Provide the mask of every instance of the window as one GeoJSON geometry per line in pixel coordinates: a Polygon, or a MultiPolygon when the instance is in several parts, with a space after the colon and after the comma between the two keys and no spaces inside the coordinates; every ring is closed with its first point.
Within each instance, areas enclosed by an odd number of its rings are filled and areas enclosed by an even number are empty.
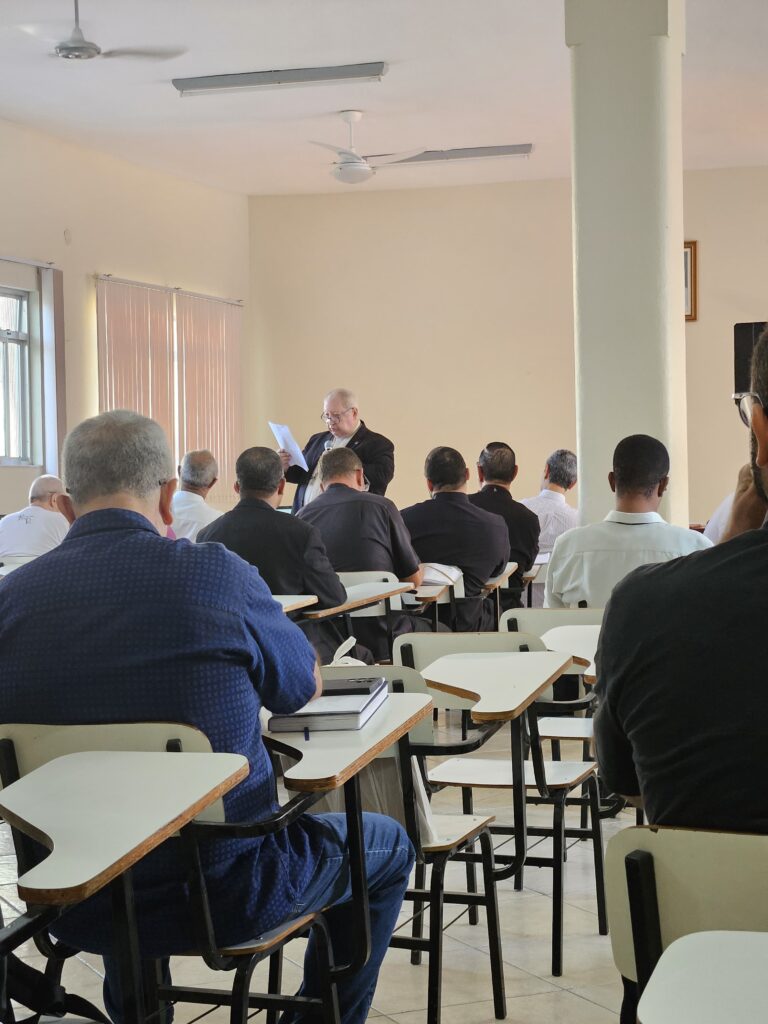
{"type": "Polygon", "coordinates": [[[219,464],[219,481],[207,500],[216,506],[231,503],[235,460],[240,450],[240,399],[239,354],[242,308],[237,303],[170,289],[102,278],[97,281],[97,319],[99,354],[100,410],[132,409],[156,420],[163,428],[178,462],[186,451],[204,448],[211,449],[219,464]]]}
{"type": "Polygon", "coordinates": [[[0,288],[0,463],[7,465],[31,463],[31,434],[30,411],[31,405],[28,313],[29,293],[0,288]]]}

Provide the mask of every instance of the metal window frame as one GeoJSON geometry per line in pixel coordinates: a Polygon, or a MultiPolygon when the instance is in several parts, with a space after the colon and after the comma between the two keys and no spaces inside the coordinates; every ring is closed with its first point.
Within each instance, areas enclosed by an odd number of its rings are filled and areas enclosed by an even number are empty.
{"type": "MultiPolygon", "coordinates": [[[[0,286],[0,297],[20,298],[17,330],[0,331],[0,361],[3,371],[2,376],[7,390],[8,385],[9,353],[9,343],[17,343],[21,355],[20,364],[20,388],[19,431],[21,439],[21,455],[15,458],[0,451],[0,467],[28,466],[32,465],[30,412],[31,408],[30,379],[29,292],[24,290],[0,286]],[[27,332],[19,330],[23,308],[26,312],[27,332]]],[[[10,394],[6,393],[4,404],[4,434],[7,444],[10,437],[11,420],[10,403],[10,394]]]]}

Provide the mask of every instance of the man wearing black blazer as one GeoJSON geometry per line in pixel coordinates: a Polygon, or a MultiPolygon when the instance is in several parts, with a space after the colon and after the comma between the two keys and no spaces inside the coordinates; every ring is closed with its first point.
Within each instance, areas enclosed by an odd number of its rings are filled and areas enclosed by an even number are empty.
{"type": "Polygon", "coordinates": [[[540,527],[538,516],[521,503],[513,499],[509,489],[518,472],[514,450],[505,442],[489,442],[480,454],[477,465],[478,474],[481,490],[469,496],[469,501],[477,507],[501,516],[507,524],[510,546],[509,560],[517,563],[518,569],[509,579],[509,586],[500,591],[502,610],[521,606],[521,596],[523,585],[523,573],[530,569],[538,552],[540,527]]]}
{"type": "Polygon", "coordinates": [[[363,464],[365,478],[371,493],[384,495],[394,473],[394,445],[389,439],[368,429],[360,418],[355,394],[347,389],[335,389],[325,396],[322,418],[328,427],[326,431],[312,435],[302,451],[308,467],[306,471],[297,466],[290,466],[290,454],[282,449],[279,454],[287,482],[298,484],[293,503],[293,511],[297,512],[320,494],[317,466],[323,451],[345,446],[355,452],[363,464]]]}
{"type": "MultiPolygon", "coordinates": [[[[198,533],[197,542],[219,542],[256,567],[272,593],[289,594],[315,594],[318,598],[317,609],[334,607],[346,601],[346,591],[328,558],[321,535],[315,527],[292,516],[276,511],[285,485],[281,463],[277,454],[268,448],[252,447],[243,452],[237,459],[235,489],[241,498],[237,505],[198,533]]],[[[313,623],[302,627],[324,661],[328,660],[343,638],[330,623],[313,623]]]]}

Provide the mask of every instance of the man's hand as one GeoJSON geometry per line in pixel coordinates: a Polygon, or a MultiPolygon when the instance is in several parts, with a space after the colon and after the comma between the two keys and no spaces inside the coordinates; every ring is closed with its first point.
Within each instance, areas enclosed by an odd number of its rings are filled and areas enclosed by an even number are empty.
{"type": "Polygon", "coordinates": [[[290,467],[291,461],[291,455],[285,449],[280,449],[277,453],[280,459],[284,473],[290,467]]]}
{"type": "Polygon", "coordinates": [[[723,543],[747,531],[760,528],[768,512],[768,504],[758,492],[754,480],[752,467],[748,462],[739,471],[732,509],[726,529],[720,541],[723,543]]]}

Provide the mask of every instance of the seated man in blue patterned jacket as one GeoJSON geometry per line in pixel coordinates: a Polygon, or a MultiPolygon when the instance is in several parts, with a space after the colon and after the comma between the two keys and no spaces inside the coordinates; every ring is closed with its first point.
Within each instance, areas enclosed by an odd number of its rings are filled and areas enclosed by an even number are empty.
{"type": "MultiPolygon", "coordinates": [[[[292,713],[321,691],[314,653],[301,631],[284,614],[255,569],[220,545],[199,545],[164,538],[175,487],[174,466],[164,433],[156,422],[132,412],[115,410],[85,421],[72,431],[64,445],[65,513],[73,524],[63,544],[7,577],[0,587],[0,722],[87,723],[151,720],[186,723],[205,731],[214,750],[245,754],[250,764],[250,776],[224,798],[227,821],[263,819],[275,811],[273,775],[260,732],[260,707],[292,713]]],[[[284,831],[260,838],[205,844],[205,869],[217,940],[222,946],[243,942],[295,915],[334,904],[327,916],[337,963],[351,957],[350,899],[344,815],[305,815],[284,831]]],[[[355,1024],[365,1021],[381,963],[394,927],[413,860],[411,844],[399,824],[381,815],[364,815],[372,930],[372,955],[366,967],[338,985],[342,1020],[355,1024]]],[[[193,949],[193,933],[182,862],[167,843],[144,859],[134,870],[141,951],[152,958],[193,949]]],[[[73,946],[106,956],[105,1002],[113,1017],[117,1017],[116,966],[112,960],[110,901],[105,889],[57,922],[56,934],[73,946]]],[[[319,995],[311,940],[305,965],[304,994],[319,995]]]]}

